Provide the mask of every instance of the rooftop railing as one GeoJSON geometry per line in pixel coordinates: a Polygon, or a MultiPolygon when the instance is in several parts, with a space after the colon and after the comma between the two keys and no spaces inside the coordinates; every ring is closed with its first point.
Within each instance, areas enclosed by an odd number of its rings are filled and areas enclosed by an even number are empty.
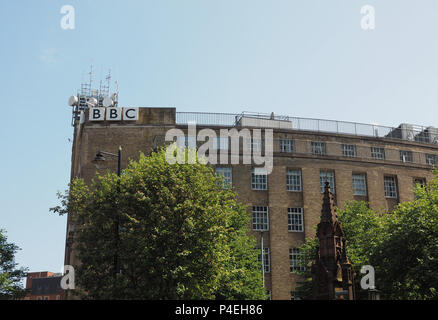
{"type": "Polygon", "coordinates": [[[331,133],[344,134],[380,138],[386,138],[418,142],[438,145],[438,128],[407,124],[402,124],[397,127],[393,127],[345,121],[319,119],[282,116],[271,114],[254,113],[244,112],[239,114],[223,113],[191,112],[176,112],[176,123],[184,125],[194,121],[197,125],[212,126],[248,126],[252,127],[286,129],[331,133]]]}

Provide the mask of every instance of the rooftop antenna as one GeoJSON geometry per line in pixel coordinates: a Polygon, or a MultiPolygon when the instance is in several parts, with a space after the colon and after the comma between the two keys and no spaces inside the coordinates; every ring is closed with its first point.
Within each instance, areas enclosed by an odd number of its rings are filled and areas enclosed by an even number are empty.
{"type": "Polygon", "coordinates": [[[81,83],[81,87],[77,94],[70,97],[68,103],[72,108],[72,126],[75,126],[76,120],[83,121],[84,111],[87,109],[95,107],[117,107],[118,103],[118,81],[114,82],[116,86],[115,91],[112,95],[110,91],[111,75],[111,68],[105,78],[105,82],[100,79],[99,85],[99,89],[92,89],[94,72],[92,64],[88,73],[89,77],[88,82],[84,81],[81,83]]]}

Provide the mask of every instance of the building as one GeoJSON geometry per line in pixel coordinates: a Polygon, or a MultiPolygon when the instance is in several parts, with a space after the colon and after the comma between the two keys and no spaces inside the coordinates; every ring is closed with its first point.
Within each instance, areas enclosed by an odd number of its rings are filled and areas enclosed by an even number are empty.
{"type": "MultiPolygon", "coordinates": [[[[290,299],[296,283],[297,258],[300,253],[297,248],[306,238],[315,236],[315,226],[319,222],[325,181],[329,181],[335,204],[342,208],[347,200],[366,200],[374,208],[390,212],[399,202],[414,200],[413,192],[415,184],[424,184],[433,177],[431,171],[438,163],[437,129],[404,124],[395,128],[357,123],[247,113],[237,114],[177,112],[175,108],[82,108],[76,103],[73,108],[74,139],[72,149],[71,177],[80,177],[89,182],[97,170],[93,160],[99,150],[116,153],[119,145],[123,147],[123,157],[122,168],[126,166],[129,158],[137,159],[140,151],[147,153],[160,145],[164,145],[166,132],[171,129],[180,129],[185,136],[183,142],[187,145],[203,143],[187,135],[189,122],[196,122],[198,132],[202,129],[211,129],[219,135],[220,130],[262,128],[262,137],[251,136],[249,142],[253,151],[264,150],[266,146],[266,129],[272,129],[273,139],[269,144],[273,149],[273,170],[269,175],[254,169],[261,166],[253,163],[243,163],[243,151],[239,151],[239,164],[216,164],[215,168],[238,193],[238,199],[248,206],[248,215],[252,216],[251,230],[260,244],[263,236],[264,252],[263,258],[265,285],[273,299],[290,299]]],[[[69,216],[67,228],[65,264],[73,266],[77,263],[74,252],[74,227],[69,216]]],[[[219,137],[214,144],[217,152],[226,154],[227,160],[231,153],[229,139],[219,137]]],[[[117,170],[117,159],[108,158],[103,169],[117,170]]],[[[246,143],[240,140],[240,150],[244,150],[246,143]]]]}
{"type": "Polygon", "coordinates": [[[27,274],[26,285],[26,289],[28,292],[24,299],[25,300],[62,300],[62,294],[61,283],[62,275],[58,273],[46,272],[32,272],[27,274]]]}

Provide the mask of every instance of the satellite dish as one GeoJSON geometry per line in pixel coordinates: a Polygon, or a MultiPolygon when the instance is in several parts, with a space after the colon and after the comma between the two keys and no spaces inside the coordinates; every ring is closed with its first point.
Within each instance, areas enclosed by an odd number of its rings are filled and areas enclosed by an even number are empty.
{"type": "Polygon", "coordinates": [[[113,100],[109,97],[105,97],[103,100],[103,106],[105,107],[109,107],[113,106],[113,100]]]}
{"type": "Polygon", "coordinates": [[[87,104],[89,107],[93,107],[97,105],[98,102],[96,98],[90,97],[92,98],[88,98],[87,100],[87,104]]]}
{"type": "Polygon", "coordinates": [[[68,104],[69,106],[73,106],[77,105],[78,101],[78,97],[76,96],[71,96],[68,100],[68,104]]]}

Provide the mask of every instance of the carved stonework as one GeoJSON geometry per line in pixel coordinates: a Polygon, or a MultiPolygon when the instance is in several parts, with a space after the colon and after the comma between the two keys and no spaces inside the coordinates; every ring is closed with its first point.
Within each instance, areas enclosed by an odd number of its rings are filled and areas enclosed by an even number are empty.
{"type": "Polygon", "coordinates": [[[321,220],[317,227],[317,237],[319,241],[319,245],[316,251],[316,264],[313,269],[314,287],[314,299],[323,300],[339,300],[344,299],[349,300],[353,300],[355,295],[354,290],[354,275],[352,267],[346,253],[345,236],[334,209],[334,203],[332,194],[328,183],[326,181],[321,216],[321,220]]]}

